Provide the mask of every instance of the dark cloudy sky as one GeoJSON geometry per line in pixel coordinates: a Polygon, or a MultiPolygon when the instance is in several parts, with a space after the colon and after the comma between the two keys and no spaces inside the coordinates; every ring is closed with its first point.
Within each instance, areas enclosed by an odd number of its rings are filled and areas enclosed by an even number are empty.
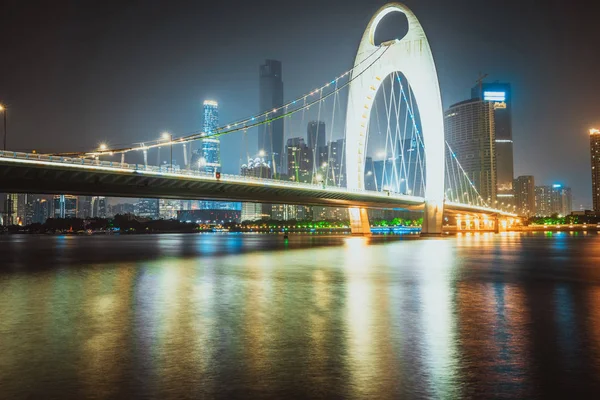
{"type": "MultiPolygon", "coordinates": [[[[258,67],[267,57],[282,60],[286,99],[297,97],[351,67],[359,40],[371,16],[385,2],[364,0],[250,1],[43,1],[3,0],[0,30],[0,102],[9,106],[9,148],[47,151],[86,150],[103,141],[115,144],[147,140],[165,129],[180,135],[201,129],[201,101],[212,97],[220,102],[221,123],[258,112],[258,67]]],[[[599,7],[588,1],[484,0],[405,0],[423,24],[433,49],[445,107],[467,98],[480,70],[489,74],[491,80],[509,81],[513,86],[514,112],[515,174],[535,174],[537,184],[561,182],[574,188],[574,208],[591,204],[588,127],[600,125],[600,76],[600,30],[596,21],[599,7]]],[[[237,166],[236,141],[223,139],[223,160],[237,166]]]]}

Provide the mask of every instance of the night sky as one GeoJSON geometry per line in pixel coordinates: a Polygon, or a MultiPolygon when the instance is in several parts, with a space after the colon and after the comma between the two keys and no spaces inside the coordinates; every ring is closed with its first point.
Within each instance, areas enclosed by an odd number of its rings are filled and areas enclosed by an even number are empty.
{"type": "MultiPolygon", "coordinates": [[[[282,60],[286,100],[299,96],[350,68],[360,39],[368,21],[384,1],[327,0],[290,2],[280,1],[92,1],[40,1],[4,0],[2,7],[0,73],[0,102],[9,108],[8,149],[48,151],[89,150],[105,140],[112,145],[148,140],[165,130],[181,135],[201,129],[201,102],[209,97],[220,102],[220,117],[222,124],[258,112],[258,67],[267,57],[282,60]]],[[[573,187],[573,208],[591,207],[590,162],[588,128],[600,125],[599,76],[600,56],[600,29],[596,20],[600,7],[578,2],[519,0],[488,1],[454,0],[406,0],[425,28],[434,53],[440,81],[444,108],[468,97],[480,71],[489,74],[488,81],[509,81],[513,88],[513,136],[515,148],[515,175],[534,174],[537,184],[561,183],[573,187]]],[[[234,139],[224,138],[222,155],[226,172],[235,172],[239,157],[234,139]]]]}

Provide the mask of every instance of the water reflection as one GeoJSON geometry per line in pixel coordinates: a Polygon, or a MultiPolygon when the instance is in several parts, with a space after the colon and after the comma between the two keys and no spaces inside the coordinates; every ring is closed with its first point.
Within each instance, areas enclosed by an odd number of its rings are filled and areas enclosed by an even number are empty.
{"type": "Polygon", "coordinates": [[[0,384],[6,397],[80,398],[85,397],[227,398],[268,397],[378,398],[382,397],[461,398],[529,398],[571,394],[577,396],[598,389],[600,372],[599,235],[479,235],[432,240],[341,237],[313,238],[291,237],[287,245],[274,236],[214,235],[175,235],[101,239],[104,253],[113,249],[124,258],[122,262],[113,255],[93,264],[85,254],[97,254],[99,244],[91,238],[69,237],[43,238],[37,241],[31,237],[0,237],[0,252],[8,262],[0,274],[0,384]],[[43,254],[65,261],[48,260],[45,269],[29,262],[43,254]],[[8,253],[26,247],[30,255],[8,253]]]}

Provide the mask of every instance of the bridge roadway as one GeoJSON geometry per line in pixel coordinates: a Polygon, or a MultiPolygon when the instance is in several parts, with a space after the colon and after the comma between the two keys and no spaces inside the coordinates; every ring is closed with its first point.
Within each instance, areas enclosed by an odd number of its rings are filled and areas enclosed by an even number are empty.
{"type": "MultiPolygon", "coordinates": [[[[191,170],[167,171],[165,167],[148,166],[115,162],[15,152],[0,151],[0,191],[10,193],[62,194],[145,198],[200,199],[322,206],[374,208],[391,208],[413,210],[422,210],[424,202],[423,198],[392,193],[340,188],[293,182],[224,174],[218,180],[211,174],[191,170]]],[[[510,215],[496,210],[456,203],[447,203],[447,207],[457,211],[501,215],[510,215]]]]}

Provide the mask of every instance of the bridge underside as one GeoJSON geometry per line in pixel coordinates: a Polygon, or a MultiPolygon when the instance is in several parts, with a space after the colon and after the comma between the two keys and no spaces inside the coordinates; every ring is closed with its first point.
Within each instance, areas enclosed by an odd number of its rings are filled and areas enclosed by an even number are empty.
{"type": "Polygon", "coordinates": [[[66,165],[42,165],[15,163],[0,159],[0,190],[9,193],[61,194],[146,198],[157,198],[191,200],[205,199],[227,201],[242,201],[262,203],[291,204],[317,206],[344,207],[379,208],[418,210],[422,209],[422,199],[401,201],[397,198],[341,190],[285,186],[270,182],[265,183],[248,181],[217,180],[211,177],[204,177],[161,174],[145,171],[137,171],[113,169],[81,169],[66,165]]]}

